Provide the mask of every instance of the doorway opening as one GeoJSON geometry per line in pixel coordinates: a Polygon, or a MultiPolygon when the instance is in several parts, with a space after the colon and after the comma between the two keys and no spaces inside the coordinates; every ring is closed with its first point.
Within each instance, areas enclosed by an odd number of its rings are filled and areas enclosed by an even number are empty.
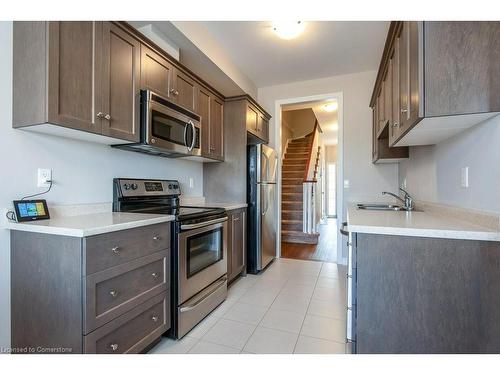
{"type": "Polygon", "coordinates": [[[276,107],[277,139],[276,144],[280,158],[278,171],[279,205],[279,233],[278,257],[342,263],[342,251],[338,252],[338,228],[337,217],[342,194],[337,194],[342,160],[338,157],[340,148],[341,130],[340,124],[342,120],[341,114],[342,94],[332,94],[278,101],[276,107]]]}

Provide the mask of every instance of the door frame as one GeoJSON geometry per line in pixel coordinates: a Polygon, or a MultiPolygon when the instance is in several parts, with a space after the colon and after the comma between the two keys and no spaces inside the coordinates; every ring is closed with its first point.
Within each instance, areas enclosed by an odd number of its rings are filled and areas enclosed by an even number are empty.
{"type": "Polygon", "coordinates": [[[344,167],[344,146],[343,135],[344,131],[343,112],[343,92],[328,93],[315,95],[275,100],[274,119],[275,146],[278,158],[277,183],[277,195],[276,199],[277,209],[277,229],[276,257],[281,258],[281,215],[282,167],[282,155],[281,144],[282,134],[281,130],[282,116],[282,106],[284,105],[332,99],[338,100],[338,139],[337,162],[337,205],[336,209],[337,215],[337,264],[345,264],[346,260],[342,255],[343,243],[342,236],[338,230],[343,220],[343,210],[344,192],[343,185],[344,175],[343,171],[344,167]]]}

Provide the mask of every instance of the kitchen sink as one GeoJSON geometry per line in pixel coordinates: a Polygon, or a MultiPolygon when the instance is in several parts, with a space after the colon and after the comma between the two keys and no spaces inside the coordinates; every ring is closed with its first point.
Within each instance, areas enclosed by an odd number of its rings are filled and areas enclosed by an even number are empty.
{"type": "Polygon", "coordinates": [[[405,211],[405,209],[403,206],[392,204],[359,204],[357,205],[358,209],[371,210],[376,210],[395,211],[405,211]]]}

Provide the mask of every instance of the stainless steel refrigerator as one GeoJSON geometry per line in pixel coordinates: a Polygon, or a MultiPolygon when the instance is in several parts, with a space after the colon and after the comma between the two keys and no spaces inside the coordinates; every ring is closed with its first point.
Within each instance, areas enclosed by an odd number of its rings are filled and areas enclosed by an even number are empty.
{"type": "Polygon", "coordinates": [[[249,145],[247,151],[247,201],[248,205],[247,262],[247,271],[250,273],[258,273],[263,269],[275,258],[276,250],[277,204],[276,205],[277,191],[276,185],[277,163],[277,156],[275,150],[263,144],[249,145]]]}

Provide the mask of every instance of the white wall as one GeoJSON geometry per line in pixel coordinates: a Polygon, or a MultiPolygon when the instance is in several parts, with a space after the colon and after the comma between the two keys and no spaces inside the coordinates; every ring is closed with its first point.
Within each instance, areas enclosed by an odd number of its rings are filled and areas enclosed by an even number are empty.
{"type": "MultiPolygon", "coordinates": [[[[37,167],[53,168],[54,189],[45,197],[49,205],[56,204],[98,203],[112,201],[112,177],[167,178],[180,179],[183,196],[201,196],[203,192],[203,171],[201,163],[161,158],[113,149],[108,146],[71,140],[19,130],[12,129],[12,22],[0,22],[0,161],[1,165],[0,186],[0,208],[11,207],[11,201],[25,195],[39,191],[36,186],[37,167]],[[194,178],[194,188],[189,188],[189,177],[194,178]]],[[[9,255],[10,247],[8,230],[0,229],[0,347],[10,345],[10,260],[9,255]]]]}
{"type": "Polygon", "coordinates": [[[379,165],[371,164],[372,143],[371,139],[372,115],[369,103],[376,75],[375,71],[360,73],[330,77],[313,80],[297,82],[281,85],[260,88],[258,94],[258,101],[273,117],[270,123],[270,144],[276,148],[274,117],[276,119],[275,108],[275,101],[277,100],[339,92],[343,92],[344,130],[344,179],[350,180],[350,188],[345,190],[344,201],[372,199],[379,196],[383,190],[396,191],[398,184],[397,164],[379,165]]]}
{"type": "Polygon", "coordinates": [[[401,184],[406,177],[408,190],[416,199],[473,209],[495,212],[500,212],[500,200],[498,199],[500,192],[500,115],[434,146],[410,147],[410,159],[401,163],[399,170],[401,184]],[[469,189],[461,188],[461,167],[469,167],[469,189]]]}

